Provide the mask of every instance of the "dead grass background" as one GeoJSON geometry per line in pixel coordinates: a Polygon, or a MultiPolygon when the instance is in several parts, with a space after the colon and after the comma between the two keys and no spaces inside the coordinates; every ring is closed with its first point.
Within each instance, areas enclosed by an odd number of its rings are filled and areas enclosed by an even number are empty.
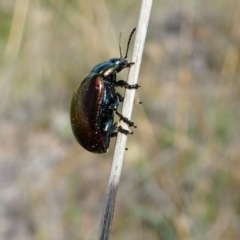
{"type": "MultiPolygon", "coordinates": [[[[239,59],[240,43],[240,0],[223,1],[219,0],[211,1],[202,0],[188,1],[154,1],[140,74],[138,96],[145,104],[135,106],[133,118],[138,127],[133,136],[129,137],[124,167],[118,194],[111,239],[212,240],[240,239],[240,125],[240,63],[239,59]]],[[[69,122],[69,107],[73,91],[85,74],[98,63],[118,56],[118,33],[124,31],[122,41],[124,50],[130,32],[137,24],[141,1],[135,0],[98,1],[70,0],[20,0],[10,1],[0,0],[0,119],[0,238],[10,240],[26,240],[97,239],[114,145],[113,140],[109,154],[95,155],[85,151],[74,141],[69,122]]],[[[120,74],[120,78],[126,78],[126,71],[120,74]]]]}

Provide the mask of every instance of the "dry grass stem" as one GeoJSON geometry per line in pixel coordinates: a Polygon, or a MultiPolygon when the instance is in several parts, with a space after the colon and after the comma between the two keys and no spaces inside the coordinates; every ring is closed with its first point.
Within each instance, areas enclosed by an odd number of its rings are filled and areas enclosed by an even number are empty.
{"type": "MultiPolygon", "coordinates": [[[[104,240],[108,240],[111,228],[114,211],[115,203],[121,172],[125,150],[127,136],[123,134],[118,134],[115,149],[111,170],[110,175],[107,193],[107,197],[102,217],[100,229],[100,234],[99,239],[104,240]]],[[[149,19],[151,10],[152,2],[151,0],[143,0],[142,3],[141,9],[135,42],[132,60],[135,64],[130,68],[128,79],[128,84],[136,84],[138,79],[143,50],[146,36],[148,24],[149,19]]],[[[133,107],[135,92],[135,90],[127,90],[124,99],[123,108],[122,112],[124,116],[130,119],[133,107]]],[[[121,123],[123,128],[127,128],[126,124],[121,123]]]]}

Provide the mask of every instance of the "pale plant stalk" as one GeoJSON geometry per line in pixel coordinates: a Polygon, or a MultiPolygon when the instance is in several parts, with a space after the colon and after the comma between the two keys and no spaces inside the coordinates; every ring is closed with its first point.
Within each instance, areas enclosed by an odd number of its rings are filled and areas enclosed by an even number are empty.
{"type": "MultiPolygon", "coordinates": [[[[99,240],[108,240],[111,228],[114,211],[116,197],[122,168],[127,138],[125,134],[118,133],[113,159],[110,175],[108,186],[107,193],[106,201],[102,216],[99,235],[99,240]]],[[[142,4],[140,14],[135,41],[132,59],[131,62],[135,63],[130,69],[128,77],[128,83],[132,85],[137,83],[143,51],[147,30],[151,9],[152,4],[152,0],[142,0],[142,4]]],[[[134,102],[135,90],[126,90],[123,105],[122,114],[129,119],[131,119],[131,116],[134,102]]],[[[127,129],[127,125],[121,121],[121,126],[125,129],[127,129]]]]}

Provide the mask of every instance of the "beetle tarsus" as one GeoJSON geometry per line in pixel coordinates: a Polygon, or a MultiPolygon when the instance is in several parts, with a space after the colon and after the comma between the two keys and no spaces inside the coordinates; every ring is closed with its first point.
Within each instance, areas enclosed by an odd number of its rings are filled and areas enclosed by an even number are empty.
{"type": "Polygon", "coordinates": [[[131,134],[133,134],[133,132],[128,131],[130,130],[125,129],[120,126],[119,125],[117,132],[114,132],[110,134],[111,139],[112,137],[116,137],[118,133],[119,132],[126,135],[131,134]]]}
{"type": "Polygon", "coordinates": [[[128,84],[125,80],[119,80],[114,82],[115,84],[115,86],[117,86],[127,89],[137,89],[141,86],[140,85],[136,84],[131,84],[133,85],[128,84]]]}
{"type": "Polygon", "coordinates": [[[118,128],[118,132],[119,132],[126,135],[131,134],[133,134],[133,132],[128,131],[130,130],[125,129],[120,126],[118,128]]]}
{"type": "Polygon", "coordinates": [[[124,98],[121,94],[117,92],[117,97],[118,95],[119,102],[123,102],[124,98]]]}
{"type": "Polygon", "coordinates": [[[117,111],[115,111],[116,113],[120,118],[120,120],[121,120],[129,126],[131,127],[138,128],[136,127],[138,126],[134,125],[134,122],[125,117],[120,113],[117,111]]]}
{"type": "Polygon", "coordinates": [[[112,137],[116,137],[118,132],[114,132],[110,134],[111,139],[112,137]]]}
{"type": "Polygon", "coordinates": [[[141,86],[137,84],[132,84],[134,85],[129,85],[126,87],[124,88],[131,89],[137,89],[141,86]]]}

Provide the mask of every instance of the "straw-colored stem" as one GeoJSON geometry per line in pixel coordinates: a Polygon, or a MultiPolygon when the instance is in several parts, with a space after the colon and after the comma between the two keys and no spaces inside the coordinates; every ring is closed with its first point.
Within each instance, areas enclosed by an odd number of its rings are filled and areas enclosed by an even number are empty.
{"type": "MultiPolygon", "coordinates": [[[[102,216],[99,238],[101,240],[108,240],[111,228],[114,211],[115,203],[121,172],[125,150],[126,143],[127,139],[126,135],[119,133],[118,134],[112,164],[108,186],[106,202],[102,216]]],[[[128,79],[128,84],[136,84],[138,79],[142,55],[145,41],[147,30],[151,9],[152,4],[152,0],[143,0],[142,3],[140,14],[135,41],[132,60],[131,61],[135,63],[130,69],[128,79]]],[[[131,117],[134,102],[135,90],[126,90],[123,106],[122,114],[126,117],[130,119],[131,117]]],[[[121,124],[123,128],[127,129],[126,124],[122,123],[121,124]]]]}

